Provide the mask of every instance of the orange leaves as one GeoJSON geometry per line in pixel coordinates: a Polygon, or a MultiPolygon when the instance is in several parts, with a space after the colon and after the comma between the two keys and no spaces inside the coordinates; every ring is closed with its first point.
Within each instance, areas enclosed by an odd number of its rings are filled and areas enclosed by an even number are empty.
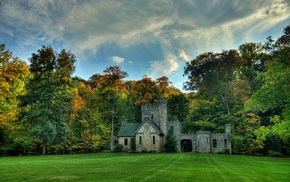
{"type": "Polygon", "coordinates": [[[131,93],[134,99],[134,103],[137,105],[153,102],[159,98],[161,94],[160,95],[160,91],[155,81],[148,77],[144,77],[142,80],[134,81],[132,82],[131,87],[131,93]]]}

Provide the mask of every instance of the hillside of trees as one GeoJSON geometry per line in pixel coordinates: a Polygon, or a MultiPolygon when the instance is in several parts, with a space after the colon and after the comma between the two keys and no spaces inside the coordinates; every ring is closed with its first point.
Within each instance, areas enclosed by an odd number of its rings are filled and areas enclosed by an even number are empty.
{"type": "Polygon", "coordinates": [[[168,99],[168,120],[180,121],[183,126],[184,133],[194,133],[200,130],[205,130],[218,133],[223,132],[225,123],[230,123],[232,128],[232,137],[233,153],[238,154],[278,156],[290,156],[290,25],[287,25],[278,39],[267,38],[264,43],[246,43],[239,46],[237,50],[226,50],[219,53],[205,52],[186,64],[184,68],[184,74],[188,79],[183,86],[191,93],[185,93],[174,87],[168,78],[164,76],[154,80],[146,76],[140,80],[126,80],[128,73],[121,70],[119,66],[106,67],[103,72],[94,74],[87,80],[77,77],[72,77],[75,67],[75,55],[69,51],[55,52],[51,46],[44,46],[30,56],[30,65],[16,57],[2,44],[0,48],[0,156],[17,155],[62,154],[85,153],[107,151],[111,149],[111,137],[116,135],[123,120],[130,122],[141,122],[141,112],[140,108],[142,104],[156,102],[161,97],[168,99]]]}

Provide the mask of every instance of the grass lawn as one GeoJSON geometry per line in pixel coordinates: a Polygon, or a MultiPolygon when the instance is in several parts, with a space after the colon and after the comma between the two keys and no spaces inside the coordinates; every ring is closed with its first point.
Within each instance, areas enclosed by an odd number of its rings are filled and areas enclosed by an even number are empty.
{"type": "Polygon", "coordinates": [[[0,157],[0,181],[80,181],[151,181],[156,181],[160,182],[169,181],[184,181],[188,182],[193,181],[232,181],[236,182],[245,181],[276,181],[290,181],[290,158],[275,158],[229,155],[207,154],[176,153],[172,154],[160,153],[162,154],[147,154],[143,153],[139,154],[121,153],[100,153],[96,154],[70,155],[40,156],[18,157],[0,157]]]}

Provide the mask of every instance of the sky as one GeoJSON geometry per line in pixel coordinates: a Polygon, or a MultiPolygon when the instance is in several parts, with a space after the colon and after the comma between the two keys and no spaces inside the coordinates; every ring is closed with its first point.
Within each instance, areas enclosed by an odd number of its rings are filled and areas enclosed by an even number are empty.
{"type": "Polygon", "coordinates": [[[224,50],[237,49],[239,45],[249,42],[264,42],[269,35],[275,38],[282,36],[283,28],[290,24],[290,0],[0,0],[0,44],[5,44],[7,49],[11,51],[14,57],[18,57],[28,63],[32,53],[36,53],[43,46],[52,46],[55,51],[59,52],[63,49],[70,51],[76,56],[76,70],[74,75],[86,79],[97,73],[102,74],[106,67],[118,65],[130,75],[125,80],[140,80],[145,76],[150,77],[154,80],[162,76],[167,76],[174,86],[180,89],[187,78],[183,74],[185,64],[203,52],[220,52],[224,50]]]}

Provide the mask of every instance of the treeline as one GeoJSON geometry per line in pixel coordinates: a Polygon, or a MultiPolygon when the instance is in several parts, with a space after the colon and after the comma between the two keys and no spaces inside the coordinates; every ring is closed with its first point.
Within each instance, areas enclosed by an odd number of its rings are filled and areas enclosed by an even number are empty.
{"type": "Polygon", "coordinates": [[[149,77],[145,77],[140,80],[128,81],[123,80],[129,75],[118,66],[112,66],[105,69],[102,74],[93,74],[88,81],[77,77],[71,77],[74,70],[75,56],[70,52],[63,50],[59,53],[55,52],[52,47],[46,47],[44,46],[31,56],[29,65],[17,58],[12,58],[12,53],[5,49],[5,45],[1,45],[0,52],[0,92],[1,96],[0,101],[0,156],[9,155],[76,153],[80,153],[97,152],[111,149],[110,145],[112,136],[116,135],[120,125],[123,120],[130,122],[141,122],[141,104],[156,102],[160,97],[164,97],[168,98],[170,114],[168,118],[173,119],[186,120],[188,100],[185,94],[173,87],[167,77],[163,77],[153,80],[149,77]]]}
{"type": "Polygon", "coordinates": [[[188,76],[188,80],[185,84],[186,88],[196,93],[191,95],[190,111],[187,117],[185,128],[189,131],[194,131],[202,129],[217,132],[223,132],[223,124],[230,123],[232,126],[232,144],[234,153],[257,155],[281,156],[290,154],[290,24],[284,30],[282,36],[275,41],[269,36],[264,43],[247,43],[239,46],[237,50],[230,50],[219,53],[208,52],[200,55],[186,65],[183,73],[188,76]]]}
{"type": "Polygon", "coordinates": [[[229,122],[232,127],[232,135],[233,153],[240,154],[281,156],[290,155],[290,82],[290,25],[284,29],[282,36],[275,41],[269,36],[264,43],[247,43],[239,46],[238,50],[230,50],[219,53],[208,52],[200,55],[185,65],[184,74],[189,80],[183,85],[186,89],[193,92],[187,94],[174,87],[168,78],[164,76],[154,80],[146,76],[140,80],[125,81],[128,74],[118,66],[112,66],[105,69],[102,73],[94,74],[87,80],[72,76],[74,70],[75,56],[69,51],[63,50],[59,53],[55,52],[51,46],[43,47],[31,56],[29,65],[23,61],[13,57],[11,52],[5,49],[5,45],[1,45],[0,52],[0,156],[13,155],[25,155],[98,152],[110,150],[112,146],[111,137],[117,134],[120,125],[123,120],[130,122],[141,122],[141,104],[157,102],[160,97],[168,98],[168,120],[179,120],[183,126],[184,133],[193,133],[199,130],[205,130],[213,132],[224,132],[224,125],[229,122]]]}

